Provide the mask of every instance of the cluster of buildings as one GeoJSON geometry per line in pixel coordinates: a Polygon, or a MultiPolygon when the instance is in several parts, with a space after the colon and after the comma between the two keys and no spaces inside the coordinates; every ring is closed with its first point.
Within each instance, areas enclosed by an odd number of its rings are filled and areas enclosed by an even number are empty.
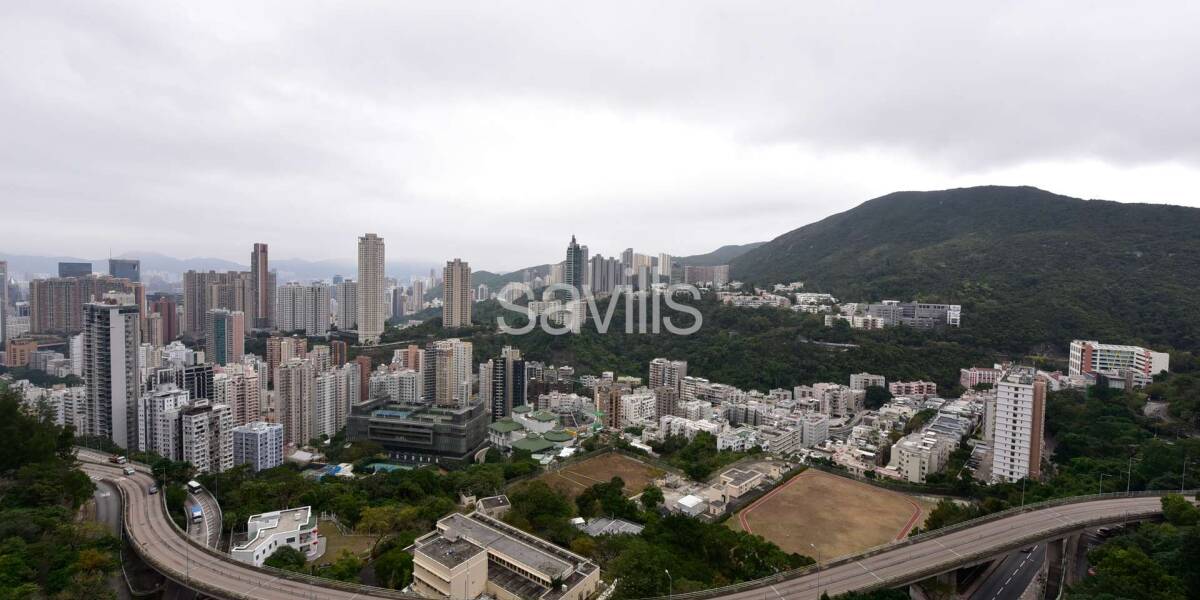
{"type": "Polygon", "coordinates": [[[915,301],[903,302],[892,300],[885,300],[878,303],[844,303],[839,305],[839,313],[825,316],[825,326],[832,326],[841,320],[847,322],[852,329],[878,329],[900,325],[917,328],[960,327],[962,310],[960,305],[927,303],[915,301]]]}

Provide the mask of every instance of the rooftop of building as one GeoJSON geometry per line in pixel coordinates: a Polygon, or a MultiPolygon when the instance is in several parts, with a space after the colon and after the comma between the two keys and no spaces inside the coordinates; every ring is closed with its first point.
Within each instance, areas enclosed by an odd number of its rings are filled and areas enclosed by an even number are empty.
{"type": "Polygon", "coordinates": [[[524,429],[524,426],[509,418],[505,418],[492,423],[489,425],[489,429],[498,433],[509,433],[515,431],[524,429]]]}
{"type": "Polygon", "coordinates": [[[506,495],[498,495],[479,499],[477,502],[480,507],[487,510],[493,510],[510,506],[510,502],[506,495]]]}
{"type": "Polygon", "coordinates": [[[750,469],[745,470],[737,468],[733,468],[722,473],[721,478],[730,484],[737,486],[743,485],[757,478],[763,476],[761,472],[750,469]]]}
{"type": "Polygon", "coordinates": [[[538,410],[529,414],[529,418],[542,422],[552,422],[557,420],[557,416],[550,412],[542,410],[538,410]]]}
{"type": "Polygon", "coordinates": [[[644,526],[622,519],[617,518],[597,517],[589,520],[580,528],[583,532],[591,536],[630,534],[635,535],[639,534],[643,531],[644,526]]]}
{"type": "Polygon", "coordinates": [[[233,550],[244,551],[251,551],[267,541],[272,535],[279,534],[297,533],[313,529],[317,526],[317,519],[310,506],[295,508],[253,515],[247,520],[248,530],[256,530],[256,535],[240,546],[236,546],[233,550]]]}
{"type": "Polygon", "coordinates": [[[564,431],[554,430],[545,433],[542,437],[547,441],[555,443],[562,443],[570,441],[572,438],[571,434],[564,431]]]}
{"type": "Polygon", "coordinates": [[[425,556],[446,567],[452,569],[469,560],[479,554],[485,552],[485,549],[464,538],[458,537],[452,540],[443,535],[433,537],[416,548],[415,552],[425,556]]]}
{"type": "Polygon", "coordinates": [[[438,522],[439,538],[453,537],[500,554],[509,560],[536,571],[540,575],[550,579],[557,577],[566,578],[582,567],[595,567],[584,559],[546,541],[504,524],[481,513],[476,512],[469,515],[454,513],[445,517],[438,522]]]}
{"type": "Polygon", "coordinates": [[[516,449],[528,451],[532,453],[538,453],[553,448],[554,444],[540,436],[531,435],[512,443],[512,447],[516,449]]]}

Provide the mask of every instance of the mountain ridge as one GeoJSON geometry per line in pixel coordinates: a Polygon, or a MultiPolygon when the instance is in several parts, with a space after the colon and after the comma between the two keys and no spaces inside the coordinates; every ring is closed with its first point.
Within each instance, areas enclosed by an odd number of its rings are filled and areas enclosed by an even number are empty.
{"type": "Polygon", "coordinates": [[[1200,209],[1162,204],[1137,204],[1073,198],[1030,187],[985,186],[921,192],[897,192],[866,201],[854,208],[785,233],[733,260],[732,277],[757,284],[802,280],[808,290],[829,292],[844,300],[920,299],[964,304],[964,328],[996,344],[1023,351],[1040,341],[1063,347],[1072,336],[1193,348],[1200,344],[1200,301],[1195,293],[1200,285],[1200,209]],[[1007,339],[1002,328],[979,320],[1004,319],[1012,330],[1007,339]]]}

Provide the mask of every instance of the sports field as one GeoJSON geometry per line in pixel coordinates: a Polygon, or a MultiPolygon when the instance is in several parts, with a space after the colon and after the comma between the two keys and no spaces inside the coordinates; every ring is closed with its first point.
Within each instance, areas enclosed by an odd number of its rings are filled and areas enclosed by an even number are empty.
{"type": "Polygon", "coordinates": [[[745,508],[728,521],[730,526],[761,535],[787,551],[817,557],[811,543],[819,549],[822,560],[856,552],[906,536],[911,528],[920,524],[932,506],[927,501],[810,468],[745,508]]]}
{"type": "Polygon", "coordinates": [[[614,476],[620,477],[624,482],[626,495],[631,496],[641,493],[644,487],[663,474],[662,470],[622,454],[610,452],[568,466],[554,472],[542,475],[539,479],[545,482],[553,488],[562,492],[570,498],[574,498],[592,485],[607,482],[614,476]]]}

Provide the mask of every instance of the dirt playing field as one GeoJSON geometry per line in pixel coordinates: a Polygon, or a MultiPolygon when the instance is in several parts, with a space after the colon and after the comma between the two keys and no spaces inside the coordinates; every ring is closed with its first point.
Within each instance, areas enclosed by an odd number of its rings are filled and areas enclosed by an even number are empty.
{"type": "Polygon", "coordinates": [[[625,482],[625,492],[628,497],[640,494],[644,487],[663,474],[662,470],[622,454],[610,452],[566,467],[555,472],[542,475],[539,479],[545,482],[553,488],[562,492],[570,498],[574,498],[592,485],[607,482],[614,476],[620,477],[625,482]]]}
{"type": "Polygon", "coordinates": [[[810,543],[818,547],[822,561],[860,551],[906,536],[911,528],[923,522],[932,505],[927,501],[816,470],[810,469],[798,475],[753,503],[728,521],[729,526],[761,535],[787,551],[817,557],[810,543]]]}

